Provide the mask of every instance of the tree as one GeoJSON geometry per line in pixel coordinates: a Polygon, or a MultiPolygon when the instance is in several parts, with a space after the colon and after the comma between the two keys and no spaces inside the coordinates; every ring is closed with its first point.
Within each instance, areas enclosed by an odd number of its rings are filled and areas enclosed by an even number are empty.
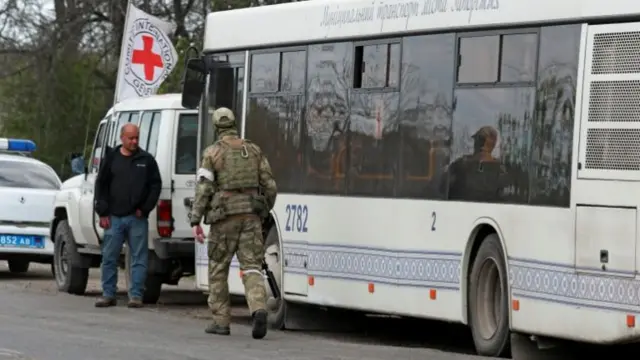
{"type": "MultiPolygon", "coordinates": [[[[4,0],[0,7],[0,136],[33,139],[39,147],[34,156],[47,162],[64,177],[68,175],[66,163],[70,152],[81,152],[90,148],[98,123],[112,104],[128,0],[53,0],[4,0]]],[[[202,44],[205,17],[208,12],[289,2],[278,0],[131,0],[133,4],[149,14],[174,22],[177,26],[172,38],[180,57],[176,68],[160,89],[161,93],[180,91],[185,51],[192,44],[202,44]]]]}

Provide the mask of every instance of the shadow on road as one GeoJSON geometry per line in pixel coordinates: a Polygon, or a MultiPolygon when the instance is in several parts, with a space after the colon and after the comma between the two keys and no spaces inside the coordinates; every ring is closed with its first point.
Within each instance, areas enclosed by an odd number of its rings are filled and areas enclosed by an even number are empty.
{"type": "Polygon", "coordinates": [[[350,314],[330,315],[332,322],[336,322],[336,329],[331,329],[320,331],[291,331],[309,334],[343,342],[376,345],[405,347],[426,348],[462,354],[476,354],[473,344],[470,331],[466,326],[430,320],[401,318],[384,316],[368,315],[349,313],[350,314]],[[342,324],[349,324],[350,330],[339,330],[342,324]]]}
{"type": "MultiPolygon", "coordinates": [[[[377,345],[409,347],[428,348],[463,354],[475,354],[470,331],[466,326],[429,320],[396,318],[375,316],[363,316],[359,314],[352,316],[342,314],[336,317],[336,329],[330,329],[326,331],[292,331],[299,333],[307,334],[344,342],[377,345]],[[357,322],[355,329],[345,332],[338,331],[341,327],[340,322],[353,322],[357,322]]],[[[199,296],[197,291],[192,291],[165,289],[160,300],[153,310],[182,315],[186,315],[205,320],[210,320],[210,313],[208,309],[206,295],[199,296]]],[[[240,324],[250,324],[251,318],[244,297],[232,296],[232,307],[233,323],[240,324]]],[[[126,292],[121,294],[126,298],[126,292]]]]}
{"type": "MultiPolygon", "coordinates": [[[[342,339],[351,342],[365,343],[392,346],[429,348],[464,354],[475,354],[470,331],[466,326],[461,325],[428,320],[381,317],[365,317],[360,325],[363,329],[355,333],[350,333],[348,337],[342,339]]],[[[334,337],[334,334],[324,334],[323,336],[334,337]]]]}
{"type": "Polygon", "coordinates": [[[3,271],[0,271],[0,281],[7,280],[49,280],[53,281],[54,277],[52,273],[36,272],[28,272],[20,274],[18,273],[12,273],[7,270],[3,271]]]}

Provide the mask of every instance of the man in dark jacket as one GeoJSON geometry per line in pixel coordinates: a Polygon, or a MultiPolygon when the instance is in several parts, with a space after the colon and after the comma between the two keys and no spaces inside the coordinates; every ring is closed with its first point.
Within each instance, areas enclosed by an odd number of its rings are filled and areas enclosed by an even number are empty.
{"type": "Polygon", "coordinates": [[[107,153],[100,167],[95,186],[95,208],[100,218],[100,226],[105,229],[102,250],[101,277],[103,296],[95,302],[95,307],[108,307],[116,305],[117,276],[117,267],[124,240],[128,238],[131,277],[128,306],[135,308],[142,307],[142,299],[147,273],[148,251],[148,216],[157,204],[162,185],[157,163],[152,155],[138,147],[139,128],[133,124],[125,124],[119,133],[122,144],[107,153]]]}

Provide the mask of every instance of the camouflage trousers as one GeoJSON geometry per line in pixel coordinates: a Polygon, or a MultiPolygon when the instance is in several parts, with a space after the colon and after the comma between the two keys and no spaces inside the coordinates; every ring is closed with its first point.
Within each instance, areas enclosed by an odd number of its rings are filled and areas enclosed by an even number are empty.
{"type": "Polygon", "coordinates": [[[264,256],[264,241],[262,235],[262,225],[260,219],[256,216],[229,218],[212,225],[208,238],[209,276],[209,293],[208,302],[215,323],[222,326],[229,326],[231,314],[230,299],[228,281],[230,266],[235,253],[240,263],[240,268],[243,273],[243,282],[245,290],[245,294],[249,308],[252,313],[260,309],[266,309],[266,291],[262,269],[262,263],[264,256]]]}

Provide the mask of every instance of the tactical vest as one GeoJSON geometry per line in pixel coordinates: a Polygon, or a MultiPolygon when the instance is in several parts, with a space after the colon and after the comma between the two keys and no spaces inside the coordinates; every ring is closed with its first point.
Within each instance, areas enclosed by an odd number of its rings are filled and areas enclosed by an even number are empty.
{"type": "Polygon", "coordinates": [[[214,223],[232,215],[255,213],[255,197],[259,195],[259,168],[262,155],[252,147],[247,145],[244,139],[219,140],[217,143],[222,149],[213,160],[216,178],[216,183],[218,190],[213,197],[211,206],[212,210],[208,220],[209,223],[214,223]]]}
{"type": "Polygon", "coordinates": [[[255,151],[252,147],[246,145],[244,139],[234,139],[232,140],[221,140],[217,142],[222,148],[218,159],[214,159],[214,165],[217,177],[216,182],[219,189],[224,191],[239,190],[255,188],[257,189],[259,185],[259,176],[260,154],[255,151]]]}

